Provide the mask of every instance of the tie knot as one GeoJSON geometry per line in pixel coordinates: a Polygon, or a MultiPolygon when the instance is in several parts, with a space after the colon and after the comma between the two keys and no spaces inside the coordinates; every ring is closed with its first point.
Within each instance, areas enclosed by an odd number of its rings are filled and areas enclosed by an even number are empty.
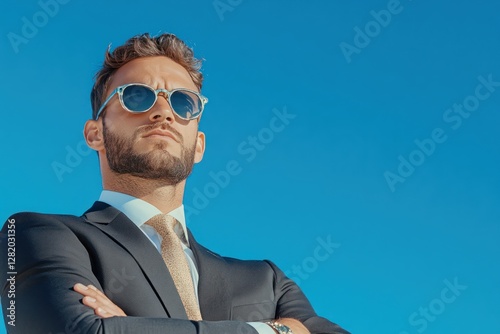
{"type": "Polygon", "coordinates": [[[173,230],[175,230],[177,226],[177,225],[181,224],[172,216],[167,214],[161,214],[162,217],[164,221],[164,225],[165,223],[167,227],[173,230]]]}
{"type": "Polygon", "coordinates": [[[176,235],[183,243],[187,245],[187,241],[182,227],[180,223],[177,219],[170,215],[166,214],[159,214],[154,216],[149,220],[146,223],[154,228],[157,232],[159,234],[164,238],[170,235],[176,235]]]}

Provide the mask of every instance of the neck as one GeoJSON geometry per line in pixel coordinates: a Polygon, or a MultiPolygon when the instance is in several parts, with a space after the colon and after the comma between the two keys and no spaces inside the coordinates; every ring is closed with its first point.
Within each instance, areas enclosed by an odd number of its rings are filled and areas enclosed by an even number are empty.
{"type": "Polygon", "coordinates": [[[164,213],[169,212],[178,207],[182,204],[184,190],[185,184],[185,180],[175,185],[168,184],[164,181],[160,180],[154,180],[146,179],[130,175],[118,175],[111,173],[111,175],[103,176],[103,189],[113,191],[120,192],[143,200],[153,205],[164,213]]]}

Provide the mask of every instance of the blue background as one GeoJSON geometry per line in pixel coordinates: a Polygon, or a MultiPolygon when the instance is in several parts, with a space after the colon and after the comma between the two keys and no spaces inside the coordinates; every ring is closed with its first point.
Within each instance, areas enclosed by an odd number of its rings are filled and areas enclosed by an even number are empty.
{"type": "Polygon", "coordinates": [[[185,205],[189,207],[188,224],[199,241],[220,254],[243,258],[270,258],[299,282],[317,312],[355,333],[500,333],[500,205],[500,148],[499,114],[500,86],[479,89],[490,96],[479,101],[475,96],[480,77],[500,82],[499,2],[401,0],[399,5],[393,1],[256,1],[244,0],[198,1],[67,1],[45,15],[38,0],[4,0],[0,11],[1,37],[2,151],[0,213],[1,220],[18,211],[81,214],[99,197],[101,186],[96,154],[83,147],[82,127],[91,114],[89,95],[94,73],[98,70],[109,42],[116,46],[137,33],[173,32],[193,47],[197,56],[205,59],[203,94],[210,98],[200,126],[208,140],[204,161],[196,166],[186,188],[185,205]],[[211,176],[225,170],[229,161],[236,161],[240,171],[217,185],[211,176]],[[444,119],[452,106],[466,102],[472,110],[467,118],[454,114],[453,121],[444,119]],[[277,110],[294,116],[278,131],[268,130],[277,110]],[[260,150],[246,154],[252,136],[259,138],[260,150]],[[387,172],[398,174],[399,167],[404,175],[391,186],[386,178],[387,172]],[[433,132],[441,130],[441,143],[428,144],[433,132]],[[336,245],[329,254],[319,247],[329,240],[336,245]],[[34,20],[39,26],[35,32],[22,27],[34,20]],[[414,168],[400,166],[402,160],[415,162],[414,168]],[[20,45],[12,42],[14,34],[25,39],[20,45]],[[427,155],[414,141],[426,142],[427,155]],[[459,284],[459,290],[447,290],[447,284],[459,284]],[[54,166],[67,168],[57,172],[54,166]]]}

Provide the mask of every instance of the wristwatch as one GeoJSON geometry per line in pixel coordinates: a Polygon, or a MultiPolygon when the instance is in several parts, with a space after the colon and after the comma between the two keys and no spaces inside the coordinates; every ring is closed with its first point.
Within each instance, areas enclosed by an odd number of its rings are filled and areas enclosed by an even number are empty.
{"type": "Polygon", "coordinates": [[[273,328],[278,334],[293,334],[292,330],[287,326],[284,325],[276,321],[269,321],[271,322],[266,322],[266,324],[273,328]]]}

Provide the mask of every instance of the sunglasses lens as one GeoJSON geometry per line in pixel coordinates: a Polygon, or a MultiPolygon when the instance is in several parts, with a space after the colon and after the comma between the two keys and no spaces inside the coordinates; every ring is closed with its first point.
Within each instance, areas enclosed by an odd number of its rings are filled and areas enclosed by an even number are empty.
{"type": "Polygon", "coordinates": [[[122,95],[124,104],[130,111],[135,112],[144,112],[151,108],[155,101],[155,92],[149,88],[141,85],[130,85],[125,88],[122,95]]]}
{"type": "Polygon", "coordinates": [[[191,92],[182,90],[179,90],[172,93],[170,97],[171,106],[176,113],[181,117],[187,119],[192,119],[198,116],[202,110],[202,103],[199,97],[195,94],[191,92]]]}

